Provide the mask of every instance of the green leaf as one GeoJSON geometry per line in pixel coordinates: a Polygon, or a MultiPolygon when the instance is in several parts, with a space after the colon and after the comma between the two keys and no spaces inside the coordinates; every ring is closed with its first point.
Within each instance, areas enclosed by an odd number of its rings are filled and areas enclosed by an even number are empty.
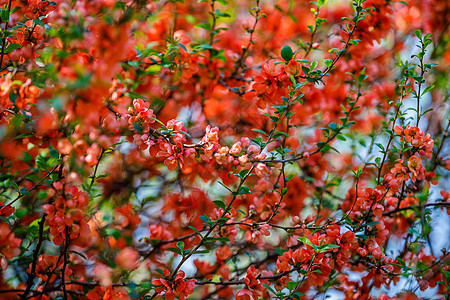
{"type": "Polygon", "coordinates": [[[220,200],[216,200],[212,202],[214,203],[214,204],[219,207],[224,209],[226,208],[225,204],[221,201],[220,200]]]}
{"type": "Polygon", "coordinates": [[[111,228],[107,228],[105,231],[108,236],[112,236],[113,237],[117,240],[121,237],[121,233],[122,234],[120,230],[111,228]]]}
{"type": "Polygon", "coordinates": [[[140,63],[139,61],[129,61],[127,62],[128,64],[129,65],[133,67],[139,67],[140,63]]]}
{"type": "Polygon", "coordinates": [[[227,13],[222,12],[219,10],[217,10],[212,13],[216,15],[219,17],[229,17],[231,16],[227,13]]]}
{"type": "Polygon", "coordinates": [[[289,291],[290,291],[294,290],[297,286],[298,283],[295,281],[290,281],[288,282],[287,283],[287,287],[289,291]]]}
{"type": "Polygon", "coordinates": [[[141,298],[138,294],[134,292],[130,292],[129,294],[128,292],[128,296],[135,299],[141,299],[141,298]]]}
{"type": "Polygon", "coordinates": [[[249,187],[241,186],[238,192],[239,195],[247,194],[251,194],[252,193],[249,187]]]}
{"type": "Polygon", "coordinates": [[[329,244],[327,245],[324,245],[326,246],[322,248],[325,250],[330,249],[336,249],[341,247],[339,245],[329,244]]]}
{"type": "Polygon", "coordinates": [[[184,246],[185,246],[184,242],[180,241],[178,242],[176,243],[178,244],[176,244],[179,249],[183,251],[184,250],[184,246]]]}
{"type": "Polygon", "coordinates": [[[159,273],[164,276],[165,276],[164,273],[164,271],[158,268],[156,268],[155,271],[159,273]]]}
{"type": "Polygon", "coordinates": [[[20,9],[22,8],[19,6],[15,6],[17,7],[13,7],[11,10],[10,15],[19,10],[20,9]]]}
{"type": "Polygon", "coordinates": [[[300,297],[305,297],[306,295],[302,293],[298,292],[297,292],[293,294],[292,295],[292,296],[298,299],[302,298],[300,297]]]}
{"type": "Polygon", "coordinates": [[[421,40],[422,38],[422,34],[421,30],[417,29],[419,30],[415,30],[414,35],[415,33],[415,36],[421,40]]]}
{"type": "Polygon", "coordinates": [[[26,152],[25,151],[24,157],[22,159],[25,161],[31,161],[32,159],[32,157],[30,153],[26,152]]]}
{"type": "Polygon", "coordinates": [[[325,144],[320,150],[322,152],[326,152],[331,149],[331,146],[329,144],[325,144]]]}
{"type": "Polygon", "coordinates": [[[240,171],[236,176],[242,179],[248,174],[249,170],[250,169],[244,169],[240,171]]]}
{"type": "Polygon", "coordinates": [[[287,45],[283,47],[282,46],[281,53],[281,57],[286,61],[290,61],[293,57],[293,51],[291,47],[287,45]]]}
{"type": "Polygon", "coordinates": [[[13,43],[12,43],[8,45],[5,51],[5,53],[10,53],[15,50],[21,48],[22,46],[21,44],[13,43]]]}
{"type": "Polygon", "coordinates": [[[193,252],[191,253],[193,254],[205,254],[209,253],[209,250],[197,250],[193,252]]]}
{"type": "Polygon", "coordinates": [[[34,25],[46,26],[44,25],[46,24],[42,21],[38,19],[34,19],[33,21],[34,25]]]}
{"type": "Polygon", "coordinates": [[[202,237],[202,236],[199,230],[192,226],[189,226],[189,228],[193,230],[199,235],[202,237]]]}
{"type": "Polygon", "coordinates": [[[180,249],[172,247],[169,247],[168,250],[177,254],[181,255],[182,253],[180,249]]]}
{"type": "Polygon", "coordinates": [[[25,195],[30,195],[31,194],[27,188],[23,188],[19,190],[20,194],[25,195]]]}
{"type": "Polygon", "coordinates": [[[427,87],[421,94],[422,97],[425,93],[426,93],[433,89],[435,86],[436,85],[431,85],[427,87]]]}
{"type": "Polygon", "coordinates": [[[59,154],[57,150],[55,149],[50,149],[49,153],[52,158],[59,158],[59,154]]]}
{"type": "Polygon", "coordinates": [[[273,289],[273,288],[268,285],[264,283],[263,284],[264,288],[265,287],[271,292],[276,295],[279,294],[274,290],[273,289]]]}
{"type": "Polygon", "coordinates": [[[201,23],[197,24],[193,27],[200,28],[204,29],[208,31],[211,29],[209,24],[205,23],[201,23]]]}
{"type": "Polygon", "coordinates": [[[262,130],[258,129],[251,129],[251,130],[262,134],[266,136],[268,136],[268,134],[262,130]]]}
{"type": "Polygon", "coordinates": [[[74,253],[78,255],[84,259],[85,260],[87,260],[87,257],[83,254],[79,252],[72,250],[68,252],[70,253],[74,253]]]}
{"type": "Polygon", "coordinates": [[[330,122],[328,126],[333,130],[336,130],[337,128],[337,124],[333,122],[331,122],[331,124],[330,122]]]}
{"type": "Polygon", "coordinates": [[[230,239],[225,237],[209,237],[205,238],[205,241],[219,241],[227,243],[230,242],[230,239]]]}
{"type": "Polygon", "coordinates": [[[202,216],[204,215],[198,217],[207,224],[208,224],[212,223],[211,219],[207,216],[202,216]]]}
{"type": "Polygon", "coordinates": [[[224,187],[229,191],[232,192],[230,188],[229,188],[224,184],[220,181],[217,182],[224,187]]]}
{"type": "Polygon", "coordinates": [[[9,22],[9,11],[6,9],[1,9],[0,12],[0,16],[2,21],[6,23],[7,22],[9,22]]]}
{"type": "Polygon", "coordinates": [[[314,248],[315,244],[314,246],[311,241],[305,237],[298,237],[298,240],[301,242],[314,248]]]}

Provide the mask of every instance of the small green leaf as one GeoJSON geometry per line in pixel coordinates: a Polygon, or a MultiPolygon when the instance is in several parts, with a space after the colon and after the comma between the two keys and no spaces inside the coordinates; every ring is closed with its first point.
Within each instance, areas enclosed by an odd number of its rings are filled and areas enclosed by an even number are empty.
{"type": "Polygon", "coordinates": [[[169,247],[168,250],[177,254],[181,255],[182,253],[180,249],[172,247],[169,247]]]}
{"type": "Polygon", "coordinates": [[[13,43],[9,44],[6,48],[5,53],[10,53],[15,50],[21,48],[22,46],[21,44],[13,43]]]}
{"type": "Polygon", "coordinates": [[[2,21],[6,23],[7,22],[9,22],[9,18],[10,14],[8,10],[6,9],[1,9],[0,12],[0,16],[2,21]]]}
{"type": "Polygon", "coordinates": [[[214,204],[219,207],[225,209],[226,206],[225,205],[222,201],[218,200],[216,200],[212,202],[214,203],[214,204]]]}
{"type": "Polygon", "coordinates": [[[293,294],[291,295],[297,299],[300,299],[301,297],[305,297],[306,295],[302,293],[298,292],[296,292],[293,294]]]}
{"type": "Polygon", "coordinates": [[[316,245],[314,245],[312,243],[308,238],[304,237],[298,237],[298,240],[303,243],[312,247],[316,245]]]}
{"type": "Polygon", "coordinates": [[[218,183],[224,187],[229,191],[231,192],[231,189],[229,188],[224,184],[220,181],[217,181],[218,183]]]}
{"type": "Polygon", "coordinates": [[[286,45],[287,46],[282,47],[281,52],[281,57],[286,61],[290,61],[293,57],[293,51],[291,47],[286,45]]]}
{"type": "Polygon", "coordinates": [[[328,126],[333,130],[336,130],[337,128],[337,124],[333,122],[331,122],[331,124],[330,122],[328,126]]]}
{"type": "Polygon", "coordinates": [[[176,244],[179,249],[183,251],[184,250],[184,246],[185,246],[184,242],[180,241],[178,242],[176,243],[178,244],[176,244]]]}
{"type": "Polygon", "coordinates": [[[109,228],[108,227],[105,231],[108,236],[112,236],[113,237],[118,241],[121,236],[121,231],[117,229],[109,228]]]}
{"type": "Polygon", "coordinates": [[[202,236],[199,230],[192,226],[189,226],[189,228],[193,230],[199,235],[202,237],[202,236]]]}
{"type": "Polygon", "coordinates": [[[200,28],[201,28],[209,31],[210,29],[210,25],[205,23],[199,23],[201,24],[197,24],[193,27],[200,28]]]}
{"type": "Polygon", "coordinates": [[[297,287],[298,283],[295,281],[290,281],[288,282],[287,283],[287,287],[289,291],[291,291],[295,289],[297,287]]]}
{"type": "Polygon", "coordinates": [[[421,39],[422,38],[422,34],[421,30],[418,29],[417,31],[416,29],[414,33],[417,38],[421,39]]]}
{"type": "Polygon", "coordinates": [[[435,86],[436,85],[431,85],[427,87],[421,94],[422,97],[425,93],[426,93],[433,89],[435,86]]]}
{"type": "Polygon", "coordinates": [[[323,248],[324,250],[331,249],[336,249],[341,247],[339,245],[329,244],[327,245],[323,248]]]}
{"type": "Polygon", "coordinates": [[[70,253],[74,253],[78,255],[84,259],[85,260],[87,260],[87,257],[83,254],[79,252],[72,250],[68,252],[70,253]]]}
{"type": "Polygon", "coordinates": [[[251,130],[262,134],[266,136],[268,136],[268,134],[262,130],[258,129],[251,129],[251,130]]]}
{"type": "Polygon", "coordinates": [[[130,292],[129,294],[128,292],[128,296],[135,299],[141,299],[141,298],[138,294],[134,292],[130,292]]]}
{"type": "Polygon", "coordinates": [[[209,253],[209,250],[197,250],[193,252],[191,253],[193,254],[205,254],[209,253]]]}

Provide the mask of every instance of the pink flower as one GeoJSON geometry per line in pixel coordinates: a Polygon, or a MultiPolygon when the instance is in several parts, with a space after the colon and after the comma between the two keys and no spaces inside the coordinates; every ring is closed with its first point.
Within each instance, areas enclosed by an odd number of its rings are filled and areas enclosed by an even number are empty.
{"type": "Polygon", "coordinates": [[[254,169],[257,176],[261,178],[265,176],[265,175],[270,173],[269,169],[267,167],[264,163],[258,163],[254,169]]]}
{"type": "Polygon", "coordinates": [[[235,297],[236,300],[251,300],[254,296],[254,292],[248,289],[244,288],[237,293],[235,297]]]}
{"type": "Polygon", "coordinates": [[[206,131],[204,136],[201,141],[202,144],[211,143],[218,143],[218,136],[219,130],[217,127],[213,127],[213,129],[209,124],[206,128],[206,131]]]}

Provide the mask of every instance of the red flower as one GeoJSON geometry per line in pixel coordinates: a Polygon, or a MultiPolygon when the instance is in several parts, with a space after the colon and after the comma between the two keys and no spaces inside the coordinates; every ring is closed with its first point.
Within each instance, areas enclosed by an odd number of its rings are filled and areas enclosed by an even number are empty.
{"type": "Polygon", "coordinates": [[[172,300],[176,297],[181,300],[184,300],[188,295],[192,294],[195,286],[196,279],[190,279],[186,281],[184,278],[185,274],[182,270],[178,271],[172,282],[167,279],[169,277],[170,273],[167,268],[164,273],[166,279],[161,278],[161,279],[152,280],[152,284],[156,286],[154,291],[159,294],[160,293],[165,292],[164,296],[166,300],[167,299],[172,300]]]}
{"type": "Polygon", "coordinates": [[[421,164],[422,160],[420,157],[416,156],[412,156],[407,163],[408,167],[412,174],[411,175],[411,179],[414,183],[417,179],[418,180],[424,179],[426,170],[425,169],[421,164]]]}

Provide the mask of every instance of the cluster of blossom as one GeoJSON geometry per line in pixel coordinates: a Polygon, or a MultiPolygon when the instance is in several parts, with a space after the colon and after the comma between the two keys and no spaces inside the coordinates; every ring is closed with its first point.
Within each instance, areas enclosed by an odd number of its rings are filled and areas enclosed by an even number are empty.
{"type": "Polygon", "coordinates": [[[20,253],[20,249],[19,247],[21,243],[21,239],[17,238],[16,237],[12,230],[10,229],[8,224],[1,221],[0,222],[0,253],[2,256],[2,261],[0,262],[4,263],[3,261],[3,257],[7,259],[11,259],[16,256],[20,253]]]}
{"type": "Polygon", "coordinates": [[[11,215],[15,210],[15,208],[13,206],[4,204],[3,202],[0,202],[0,217],[7,217],[11,215]]]}
{"type": "MultiPolygon", "coordinates": [[[[353,220],[363,220],[369,211],[373,212],[373,213],[378,219],[382,219],[382,214],[385,208],[382,202],[386,196],[387,192],[386,186],[378,185],[373,189],[369,187],[359,192],[360,196],[356,199],[352,200],[354,202],[353,209],[349,213],[350,218],[353,220]]],[[[345,204],[342,209],[346,209],[348,208],[345,204]]]]}
{"type": "Polygon", "coordinates": [[[425,167],[422,164],[422,158],[419,156],[425,156],[430,159],[432,156],[434,144],[434,140],[432,139],[430,134],[426,134],[417,127],[408,126],[404,129],[398,125],[394,127],[394,132],[401,137],[401,141],[410,143],[412,147],[411,152],[412,154],[404,159],[400,159],[390,171],[384,176],[384,180],[387,182],[389,187],[394,191],[398,190],[402,182],[408,180],[410,177],[413,182],[425,179],[426,175],[433,175],[426,173],[425,167]]]}
{"type": "Polygon", "coordinates": [[[129,116],[128,121],[130,125],[130,130],[139,132],[133,135],[133,143],[139,147],[139,149],[144,150],[148,148],[152,156],[164,158],[164,164],[171,170],[175,170],[178,164],[183,171],[187,169],[196,162],[197,155],[204,161],[209,162],[214,154],[219,164],[222,164],[220,155],[214,152],[224,153],[226,147],[220,148],[218,135],[219,129],[216,127],[207,126],[206,131],[199,144],[195,145],[186,145],[187,139],[186,140],[187,131],[182,122],[171,118],[163,128],[171,133],[167,136],[159,132],[157,138],[152,138],[151,134],[156,131],[150,129],[150,124],[155,123],[155,117],[153,110],[149,109],[149,103],[145,102],[141,99],[134,99],[133,106],[129,108],[129,116]]]}
{"type": "Polygon", "coordinates": [[[276,64],[272,61],[262,64],[261,71],[254,79],[254,83],[250,86],[250,90],[245,93],[243,97],[244,100],[251,103],[255,103],[259,108],[263,109],[266,107],[266,103],[277,103],[281,97],[286,96],[287,87],[292,83],[288,75],[300,76],[301,71],[296,69],[300,69],[300,63],[294,60],[286,67],[281,64],[276,64]]]}
{"type": "Polygon", "coordinates": [[[90,232],[85,213],[89,203],[89,198],[87,194],[76,187],[70,186],[64,186],[59,181],[54,184],[55,189],[60,195],[56,197],[54,204],[44,204],[42,208],[47,215],[46,222],[50,228],[50,232],[53,237],[53,242],[57,245],[61,245],[67,238],[74,239],[80,235],[85,235],[90,232]]]}
{"type": "MultiPolygon", "coordinates": [[[[56,255],[51,255],[43,254],[39,256],[38,261],[35,272],[36,272],[38,278],[39,278],[44,282],[52,282],[57,278],[60,273],[61,269],[63,266],[63,261],[60,256],[56,255]],[[51,278],[48,277],[51,276],[51,278]]],[[[72,274],[72,270],[70,268],[66,268],[65,273],[68,277],[72,274]]],[[[32,264],[31,263],[27,272],[31,273],[32,264]]]]}
{"type": "MultiPolygon", "coordinates": [[[[15,106],[19,109],[29,110],[31,108],[31,104],[36,102],[35,98],[39,95],[39,89],[35,86],[31,85],[31,79],[23,77],[23,75],[20,75],[13,77],[11,73],[10,73],[5,76],[0,78],[0,113],[4,113],[6,109],[14,109],[15,106]],[[14,99],[14,103],[10,100],[14,99]]],[[[2,122],[7,121],[3,117],[1,120],[2,122]]]]}
{"type": "MultiPolygon", "coordinates": [[[[434,141],[441,129],[426,134],[413,126],[393,128],[403,144],[398,162],[391,159],[399,152],[391,145],[376,177],[369,169],[343,201],[339,192],[352,180],[347,175],[359,162],[356,148],[345,154],[334,142],[334,138],[358,144],[356,138],[378,132],[390,105],[387,99],[396,99],[396,84],[391,66],[407,45],[403,42],[415,26],[440,34],[445,23],[446,2],[407,0],[407,4],[381,0],[354,1],[356,8],[345,1],[330,4],[325,1],[256,1],[256,8],[248,1],[176,1],[2,0],[1,27],[6,35],[1,56],[0,101],[0,146],[1,176],[1,196],[13,200],[0,202],[0,239],[1,269],[0,288],[7,299],[13,290],[30,291],[23,298],[66,298],[76,294],[89,299],[129,299],[134,291],[142,298],[186,299],[206,296],[244,300],[265,298],[269,292],[265,283],[284,293],[295,276],[303,281],[295,289],[304,294],[323,293],[332,288],[343,292],[347,299],[371,298],[371,288],[398,282],[403,260],[418,279],[421,290],[439,285],[439,294],[448,292],[442,273],[448,270],[446,252],[439,258],[406,248],[396,261],[384,252],[391,235],[403,238],[417,220],[427,221],[428,209],[410,209],[424,204],[422,190],[437,182],[442,166],[449,168],[450,160],[442,161],[436,152],[430,167],[423,158],[432,158],[434,141]],[[335,127],[356,88],[351,74],[358,74],[366,67],[369,78],[361,87],[360,107],[350,118],[356,125],[339,128],[340,132],[310,157],[306,151],[298,160],[283,164],[264,162],[266,155],[281,143],[267,140],[264,149],[249,142],[257,130],[286,132],[282,147],[298,153],[330,137],[319,127],[335,127]],[[302,100],[289,104],[290,122],[271,123],[269,116],[290,92],[294,81],[301,85],[302,100]],[[212,255],[188,257],[180,262],[170,249],[182,240],[186,249],[204,249],[212,255]],[[221,200],[200,181],[210,183],[220,181],[233,192],[221,200]],[[162,183],[154,197],[141,198],[147,184],[156,180],[162,183]],[[296,45],[292,59],[278,59],[282,45],[296,45]],[[183,263],[195,257],[196,277],[185,276],[183,263]],[[325,73],[321,84],[308,83],[308,70],[325,73]],[[182,110],[193,114],[186,125],[176,119],[182,110]],[[355,29],[353,22],[363,8],[369,10],[355,29]],[[50,239],[58,246],[59,254],[44,246],[50,239]],[[223,9],[239,12],[228,23],[223,9]],[[37,221],[44,222],[38,236],[31,234],[37,221]],[[137,147],[115,147],[126,138],[137,147]],[[334,208],[341,209],[345,219],[335,220],[334,208]],[[245,263],[241,270],[233,268],[234,261],[245,263]],[[351,272],[360,275],[360,280],[348,280],[351,272]],[[204,44],[202,30],[209,34],[209,44],[204,44]],[[148,226],[148,238],[137,239],[148,226]],[[237,192],[233,190],[238,177],[242,179],[237,192]],[[241,176],[244,168],[256,175],[241,176]],[[332,153],[328,146],[336,147],[341,153],[332,153]],[[160,279],[155,269],[165,269],[160,279]],[[253,21],[246,20],[249,7],[253,21]],[[174,173],[161,171],[162,164],[174,173]],[[284,227],[291,218],[295,226],[284,227]],[[375,180],[374,188],[366,187],[375,180]],[[405,185],[410,178],[414,185],[405,185]]],[[[445,98],[437,87],[432,98],[437,104],[445,98]]],[[[435,49],[441,49],[445,38],[437,37],[435,49]]],[[[443,203],[448,201],[450,194],[442,190],[443,203]]],[[[430,128],[443,127],[433,123],[430,128]]]]}
{"type": "MultiPolygon", "coordinates": [[[[436,269],[438,268],[426,268],[425,272],[421,273],[418,279],[419,287],[421,291],[425,291],[429,288],[435,288],[438,284],[439,281],[445,280],[443,274],[436,269]]],[[[404,257],[405,260],[408,261],[408,266],[413,266],[419,263],[423,263],[429,266],[431,266],[436,262],[436,258],[440,260],[445,259],[446,253],[444,253],[438,257],[431,254],[425,254],[425,250],[421,249],[417,253],[411,252],[406,253],[404,257]]],[[[450,271],[450,267],[448,264],[445,264],[441,267],[445,274],[450,271]]],[[[439,284],[439,292],[446,294],[445,287],[439,284]]]]}
{"type": "Polygon", "coordinates": [[[149,137],[148,134],[149,129],[149,125],[155,122],[155,116],[152,109],[149,109],[150,104],[149,102],[145,102],[141,99],[134,99],[133,102],[133,106],[129,108],[129,115],[128,122],[130,125],[130,130],[139,132],[133,136],[135,144],[140,147],[140,149],[144,150],[149,146],[144,143],[142,146],[142,141],[147,141],[149,137]]]}
{"type": "MultiPolygon", "coordinates": [[[[244,279],[245,288],[242,289],[236,293],[235,299],[237,300],[258,299],[262,298],[266,289],[263,285],[268,283],[270,281],[267,279],[257,279],[260,272],[257,268],[252,266],[247,269],[247,273],[244,279]]],[[[273,276],[273,272],[265,270],[261,271],[261,277],[266,277],[273,276]]]]}
{"type": "Polygon", "coordinates": [[[86,294],[87,299],[98,300],[110,299],[119,300],[127,300],[131,298],[128,295],[129,293],[125,287],[111,287],[113,286],[106,287],[100,286],[96,286],[86,294]]]}
{"type": "Polygon", "coordinates": [[[172,280],[167,280],[170,276],[170,271],[165,268],[164,273],[165,278],[157,279],[153,280],[151,284],[156,285],[155,292],[159,294],[164,292],[164,298],[170,300],[177,299],[183,300],[189,295],[193,293],[196,281],[196,279],[185,280],[185,275],[184,271],[178,271],[174,279],[172,280]]]}
{"type": "MultiPolygon", "coordinates": [[[[245,167],[248,166],[251,161],[251,159],[256,160],[263,160],[266,158],[266,154],[262,153],[260,147],[256,145],[250,145],[250,139],[243,137],[240,141],[233,144],[231,148],[226,146],[222,147],[214,154],[216,161],[219,165],[228,165],[245,167]]],[[[269,173],[267,167],[263,167],[261,162],[260,163],[256,165],[255,171],[259,177],[263,177],[261,176],[264,172],[269,173]]]]}

